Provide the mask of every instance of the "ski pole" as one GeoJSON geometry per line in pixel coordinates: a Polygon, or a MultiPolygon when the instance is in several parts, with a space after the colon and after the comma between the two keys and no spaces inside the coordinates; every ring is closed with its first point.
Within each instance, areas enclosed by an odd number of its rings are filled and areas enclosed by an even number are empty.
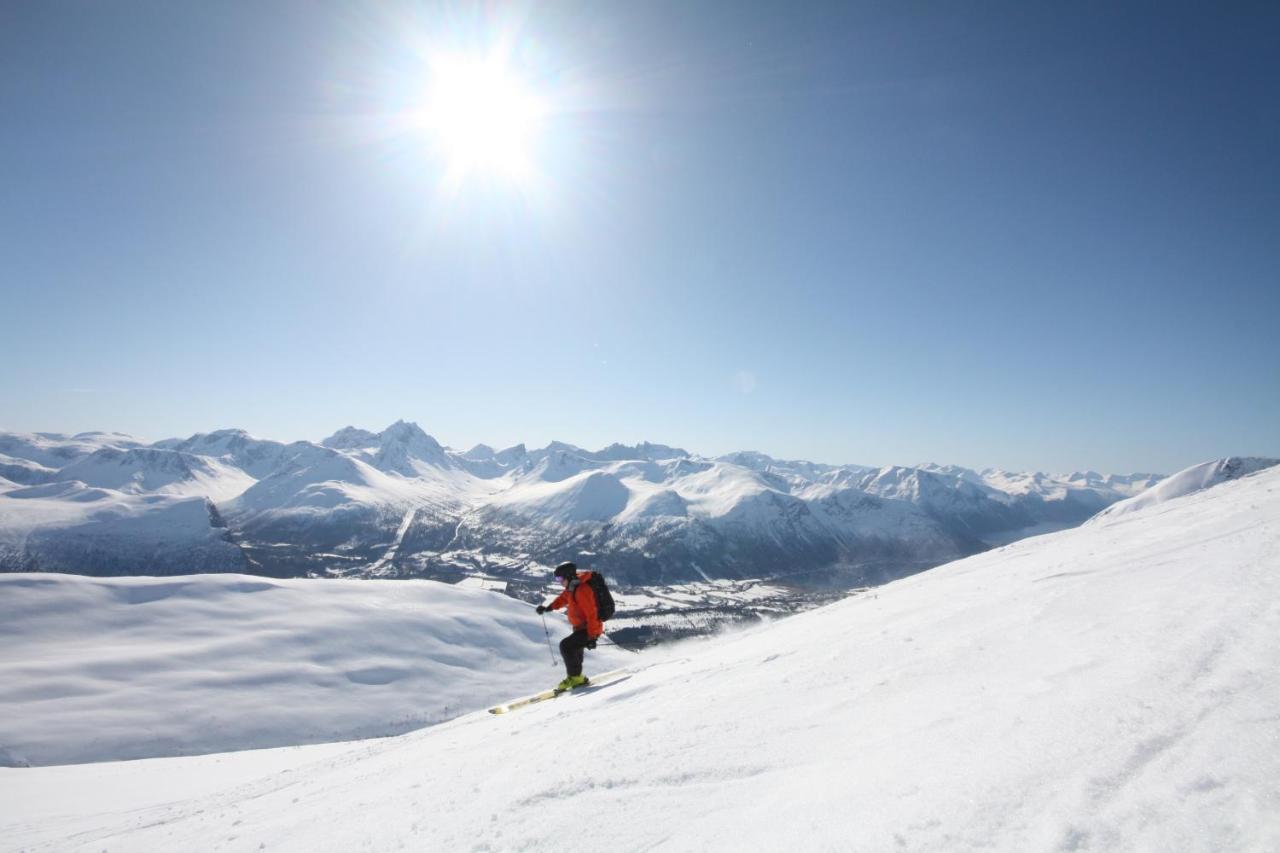
{"type": "Polygon", "coordinates": [[[553,667],[557,666],[554,650],[552,646],[548,628],[546,623],[545,614],[542,614],[542,619],[544,626],[544,632],[546,635],[549,651],[551,655],[552,663],[553,667]]]}
{"type": "Polygon", "coordinates": [[[597,641],[599,644],[616,646],[629,652],[639,654],[639,651],[628,647],[611,640],[607,641],[597,641]]]}

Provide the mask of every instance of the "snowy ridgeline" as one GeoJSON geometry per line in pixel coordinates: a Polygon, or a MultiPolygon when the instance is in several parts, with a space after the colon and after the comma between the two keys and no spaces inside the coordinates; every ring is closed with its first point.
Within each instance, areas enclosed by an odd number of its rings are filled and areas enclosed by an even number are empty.
{"type": "Polygon", "coordinates": [[[711,459],[659,444],[613,445],[594,452],[555,441],[541,449],[475,447],[465,452],[444,447],[414,424],[399,422],[378,433],[348,427],[323,441],[280,443],[232,429],[147,444],[120,434],[0,433],[0,571],[72,572],[97,576],[223,572],[276,576],[409,577],[456,580],[465,575],[485,575],[526,586],[567,556],[585,555],[616,582],[643,585],[786,576],[790,581],[816,588],[845,588],[892,579],[1031,534],[1077,525],[1107,505],[1136,494],[1161,479],[1153,474],[1104,475],[1089,471],[1057,476],[933,465],[869,467],[781,460],[748,451],[711,459]]]}
{"type": "Polygon", "coordinates": [[[1274,468],[1070,531],[1018,542],[750,632],[643,655],[629,679],[498,717],[479,712],[403,736],[354,744],[110,764],[0,770],[0,838],[7,847],[74,851],[452,849],[624,850],[1197,851],[1280,850],[1280,470],[1274,468]]]}
{"type": "MultiPolygon", "coordinates": [[[[15,574],[0,577],[0,765],[65,763],[204,753],[395,734],[442,721],[520,692],[544,688],[563,677],[562,667],[553,668],[542,621],[530,606],[498,594],[426,581],[393,582],[276,580],[236,575],[199,575],[174,578],[93,579],[67,575],[15,574]]],[[[612,667],[634,655],[602,646],[593,659],[612,667]]],[[[558,638],[568,630],[562,614],[548,620],[558,638]]]]}

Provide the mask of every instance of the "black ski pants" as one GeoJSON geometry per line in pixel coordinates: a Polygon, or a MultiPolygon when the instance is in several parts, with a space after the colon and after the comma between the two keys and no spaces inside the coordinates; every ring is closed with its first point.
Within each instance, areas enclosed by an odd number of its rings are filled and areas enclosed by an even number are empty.
{"type": "Polygon", "coordinates": [[[590,641],[586,628],[579,628],[561,640],[560,645],[561,654],[565,664],[568,676],[577,676],[582,674],[586,644],[590,641]]]}

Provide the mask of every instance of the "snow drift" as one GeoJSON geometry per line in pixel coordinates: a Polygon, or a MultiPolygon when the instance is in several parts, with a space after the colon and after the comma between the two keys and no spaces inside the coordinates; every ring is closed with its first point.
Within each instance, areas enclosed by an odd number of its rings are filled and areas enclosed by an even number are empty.
{"type": "Polygon", "coordinates": [[[1280,850],[1280,751],[1276,747],[1280,681],[1280,469],[1271,468],[1163,505],[1019,543],[951,564],[752,632],[645,657],[624,682],[498,717],[477,713],[400,737],[352,745],[340,754],[331,747],[91,766],[0,770],[0,836],[16,847],[126,851],[211,848],[284,850],[503,849],[583,850],[826,849],[941,851],[1280,850]]]}
{"type": "MultiPolygon", "coordinates": [[[[393,582],[276,580],[240,575],[199,575],[168,578],[93,579],[59,574],[0,574],[0,730],[0,764],[50,764],[195,754],[396,734],[450,718],[485,703],[554,683],[564,674],[552,665],[542,624],[528,605],[501,595],[426,581],[393,582]]],[[[625,653],[602,646],[595,659],[616,666],[625,653]]]]}
{"type": "Polygon", "coordinates": [[[1099,513],[1096,518],[1113,518],[1146,509],[1168,501],[1187,496],[1227,481],[1237,479],[1267,468],[1280,464],[1280,459],[1234,456],[1195,465],[1172,475],[1134,497],[1115,503],[1099,513]]]}

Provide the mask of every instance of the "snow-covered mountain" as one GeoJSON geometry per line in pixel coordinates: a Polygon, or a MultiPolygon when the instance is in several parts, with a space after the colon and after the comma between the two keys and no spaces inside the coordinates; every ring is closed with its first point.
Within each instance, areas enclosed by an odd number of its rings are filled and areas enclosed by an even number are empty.
{"type": "Polygon", "coordinates": [[[0,445],[0,569],[162,574],[195,570],[250,571],[280,577],[314,575],[454,578],[478,572],[515,579],[539,577],[546,567],[568,557],[591,563],[624,584],[786,576],[806,586],[852,586],[897,577],[1030,534],[1072,526],[1153,481],[1152,475],[1105,476],[1089,472],[1058,477],[924,465],[913,467],[834,466],[743,452],[711,459],[661,444],[614,445],[592,452],[559,441],[533,451],[521,445],[498,451],[481,444],[463,452],[443,446],[415,424],[399,421],[379,433],[348,426],[319,443],[266,441],[236,429],[147,444],[118,434],[4,434],[0,445]],[[128,505],[130,518],[161,510],[181,498],[206,500],[205,525],[139,524],[148,535],[129,544],[102,522],[128,505]],[[183,562],[180,536],[188,534],[192,561],[183,562]],[[162,527],[166,546],[156,545],[162,527]]]}
{"type": "Polygon", "coordinates": [[[61,469],[102,449],[124,450],[144,446],[142,442],[120,433],[87,432],[75,435],[52,433],[0,433],[0,476],[15,484],[36,485],[54,480],[61,469]]]}
{"type": "Polygon", "coordinates": [[[219,459],[256,479],[266,476],[279,468],[291,447],[276,441],[258,439],[239,429],[227,429],[205,434],[197,434],[185,440],[173,439],[157,442],[154,447],[219,459]]]}
{"type": "Polygon", "coordinates": [[[0,564],[10,571],[68,572],[100,575],[179,574],[194,572],[241,572],[253,570],[215,505],[205,497],[168,494],[137,494],[92,487],[76,480],[16,488],[0,493],[0,564]]]}
{"type": "MultiPolygon", "coordinates": [[[[1280,468],[1270,468],[1178,498],[964,559],[768,626],[634,657],[629,674],[611,685],[494,717],[473,702],[474,713],[398,737],[352,744],[82,766],[0,769],[0,837],[15,850],[116,851],[231,849],[290,851],[423,849],[634,850],[1115,851],[1267,851],[1280,849],[1280,751],[1276,747],[1280,652],[1280,468]]],[[[36,697],[0,720],[0,733],[37,713],[36,697]]],[[[60,682],[67,695],[72,703],[80,678],[60,682]]],[[[80,664],[84,680],[111,671],[80,664]]],[[[277,684],[268,683],[260,705],[268,707],[277,684]]],[[[104,719],[115,717],[110,703],[96,704],[104,719]]],[[[608,665],[589,657],[589,674],[608,665]]],[[[149,604],[134,604],[145,625],[149,604]]],[[[226,691],[246,688],[233,676],[226,691]]]]}
{"type": "Polygon", "coordinates": [[[0,453],[10,457],[31,461],[54,471],[104,448],[126,449],[145,446],[145,443],[122,433],[88,432],[71,435],[55,433],[26,433],[0,432],[0,453]]]}
{"type": "Polygon", "coordinates": [[[156,493],[201,496],[217,502],[231,499],[243,492],[256,482],[252,474],[238,465],[234,457],[220,457],[159,448],[134,448],[126,450],[103,448],[66,466],[53,479],[59,482],[81,482],[87,485],[132,494],[156,493]]]}
{"type": "Polygon", "coordinates": [[[1280,459],[1256,457],[1229,457],[1224,459],[1207,462],[1186,469],[1159,482],[1140,494],[1112,505],[1098,514],[1091,522],[1099,522],[1142,510],[1172,500],[1192,494],[1230,480],[1234,480],[1280,464],[1280,459]]]}

